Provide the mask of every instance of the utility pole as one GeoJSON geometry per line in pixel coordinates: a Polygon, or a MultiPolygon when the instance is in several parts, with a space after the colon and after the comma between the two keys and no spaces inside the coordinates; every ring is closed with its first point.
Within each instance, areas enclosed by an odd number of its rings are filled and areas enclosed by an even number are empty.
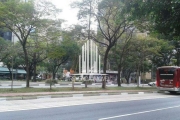
{"type": "MultiPolygon", "coordinates": [[[[88,28],[89,26],[88,31],[88,40],[90,44],[90,37],[91,23],[91,6],[92,2],[91,4],[92,1],[90,1],[89,15],[89,19],[88,23],[89,21],[88,26],[89,24],[88,28]]],[[[87,80],[89,77],[89,76],[85,78],[85,88],[87,88],[87,80]]],[[[86,60],[88,60],[87,63],[88,63],[87,66],[89,66],[89,59],[86,60]]],[[[89,54],[88,53],[87,58],[89,58],[89,54]]],[[[85,68],[87,69],[89,69],[89,67],[85,68]]],[[[92,68],[90,68],[91,70],[92,73],[92,68]]],[[[88,43],[87,45],[89,45],[88,43]]],[[[86,70],[88,71],[90,70],[86,70]]],[[[89,49],[89,46],[88,47],[89,49]]],[[[91,65],[91,67],[92,67],[92,66],[91,65]]]]}
{"type": "MultiPolygon", "coordinates": [[[[12,78],[11,85],[11,90],[13,90],[13,70],[14,60],[13,62],[14,56],[12,54],[12,69],[11,73],[12,77],[10,78],[12,78]]],[[[14,33],[12,33],[12,37],[13,47],[14,50],[14,33]]]]}

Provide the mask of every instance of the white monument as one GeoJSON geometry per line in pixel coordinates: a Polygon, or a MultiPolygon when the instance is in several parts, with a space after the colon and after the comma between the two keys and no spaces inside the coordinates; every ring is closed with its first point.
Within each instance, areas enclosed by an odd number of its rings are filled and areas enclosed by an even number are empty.
{"type": "Polygon", "coordinates": [[[105,76],[108,74],[101,74],[101,58],[99,54],[98,53],[98,47],[92,40],[88,40],[82,47],[82,52],[80,56],[79,54],[79,73],[75,74],[70,74],[73,76],[78,76],[85,79],[89,78],[89,80],[93,80],[95,81],[99,80],[100,81],[103,77],[101,76],[105,76]]]}
{"type": "Polygon", "coordinates": [[[96,44],[91,40],[88,40],[82,47],[82,53],[83,54],[79,55],[79,74],[84,74],[85,76],[85,74],[89,75],[100,74],[101,69],[100,66],[100,59],[101,59],[99,54],[98,53],[98,48],[96,44]]]}

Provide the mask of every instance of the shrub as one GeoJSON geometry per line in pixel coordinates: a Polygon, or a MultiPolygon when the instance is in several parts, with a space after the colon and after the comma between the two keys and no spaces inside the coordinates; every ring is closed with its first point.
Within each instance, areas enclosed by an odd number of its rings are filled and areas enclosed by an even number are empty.
{"type": "Polygon", "coordinates": [[[53,85],[58,83],[58,81],[57,80],[53,80],[49,79],[45,81],[46,84],[50,84],[53,85]]]}
{"type": "Polygon", "coordinates": [[[82,80],[75,80],[75,82],[82,82],[82,80]]]}
{"type": "MultiPolygon", "coordinates": [[[[87,84],[92,84],[93,82],[94,81],[88,80],[87,79],[87,84]]],[[[85,84],[85,81],[83,81],[83,84],[85,84]]]]}
{"type": "Polygon", "coordinates": [[[50,85],[50,91],[52,89],[51,86],[58,83],[57,80],[53,80],[49,79],[45,81],[45,83],[50,85]]]}

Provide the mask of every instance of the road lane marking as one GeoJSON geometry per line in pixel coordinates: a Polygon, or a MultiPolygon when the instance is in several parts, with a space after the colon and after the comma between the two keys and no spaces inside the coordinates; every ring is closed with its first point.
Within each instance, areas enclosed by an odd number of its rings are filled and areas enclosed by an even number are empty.
{"type": "Polygon", "coordinates": [[[152,110],[139,112],[128,114],[121,115],[109,117],[97,119],[100,120],[107,120],[117,118],[129,116],[141,114],[146,113],[158,111],[165,110],[169,109],[176,108],[180,107],[180,104],[179,106],[175,106],[164,108],[163,108],[152,110]]]}

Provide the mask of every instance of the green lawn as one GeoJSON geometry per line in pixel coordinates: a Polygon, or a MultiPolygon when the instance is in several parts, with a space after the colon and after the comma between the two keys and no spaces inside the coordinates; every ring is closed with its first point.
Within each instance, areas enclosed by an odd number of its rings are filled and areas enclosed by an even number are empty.
{"type": "Polygon", "coordinates": [[[136,91],[140,90],[138,91],[151,91],[158,90],[154,87],[109,87],[105,89],[103,89],[99,87],[95,87],[91,88],[92,87],[87,88],[81,87],[83,88],[77,87],[76,86],[73,90],[71,87],[66,87],[68,88],[52,88],[52,90],[51,90],[48,88],[13,88],[13,89],[12,91],[9,87],[8,89],[6,88],[2,88],[0,89],[0,93],[22,93],[37,92],[63,92],[68,91],[66,92],[71,91],[102,91],[102,90],[106,91],[113,90],[117,91],[117,90],[121,91],[125,90],[136,91]]]}

